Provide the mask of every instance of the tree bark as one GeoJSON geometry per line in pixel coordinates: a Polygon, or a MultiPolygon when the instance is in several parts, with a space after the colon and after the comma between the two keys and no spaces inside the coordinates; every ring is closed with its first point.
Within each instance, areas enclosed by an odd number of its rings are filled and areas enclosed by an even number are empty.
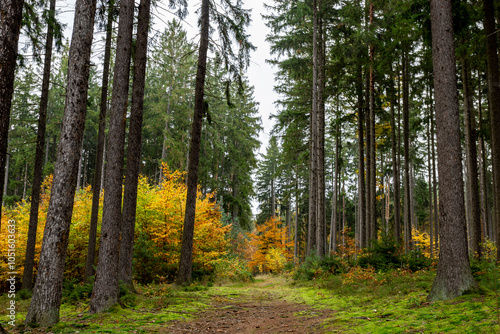
{"type": "Polygon", "coordinates": [[[410,201],[411,203],[410,178],[410,144],[409,139],[410,135],[409,116],[409,89],[408,66],[409,64],[408,59],[407,50],[403,50],[402,68],[403,76],[403,122],[404,144],[404,189],[405,193],[404,200],[404,240],[405,250],[409,250],[411,247],[411,208],[410,201]]]}
{"type": "Polygon", "coordinates": [[[112,36],[113,20],[114,4],[114,0],[110,0],[108,6],[108,13],[106,31],[106,36],[103,71],[100,106],[99,124],[97,142],[95,169],[95,175],[93,180],[92,189],[93,194],[92,199],[91,218],[90,222],[89,237],[85,269],[84,281],[91,284],[91,279],[94,274],[94,268],[96,245],[99,205],[100,195],[102,187],[101,185],[103,172],[104,158],[105,133],[108,98],[108,90],[110,63],[112,36]]]}
{"type": "Polygon", "coordinates": [[[441,239],[439,260],[436,277],[431,290],[427,298],[430,301],[451,299],[459,296],[469,290],[477,290],[477,284],[471,272],[467,246],[467,237],[464,206],[464,190],[461,155],[460,128],[454,43],[451,0],[431,0],[431,8],[432,40],[437,132],[438,154],[438,166],[440,182],[440,207],[441,239]]]}
{"type": "Polygon", "coordinates": [[[317,3],[317,40],[317,77],[317,101],[318,105],[317,110],[317,118],[318,122],[317,135],[317,148],[318,152],[317,157],[317,209],[316,207],[317,215],[317,240],[318,256],[323,257],[326,253],[326,229],[325,204],[326,200],[325,195],[325,103],[324,99],[325,83],[324,63],[325,59],[325,50],[323,34],[323,21],[321,17],[322,5],[322,1],[318,0],[317,3]]]}
{"type": "MultiPolygon", "coordinates": [[[[484,24],[486,36],[488,75],[488,89],[490,116],[490,123],[491,143],[493,175],[494,223],[497,227],[500,223],[500,131],[497,130],[500,128],[500,85],[499,87],[500,77],[497,50],[497,36],[495,24],[493,0],[483,0],[484,20],[484,24]]],[[[497,235],[497,257],[500,258],[500,235],[497,235]]],[[[500,233],[500,228],[497,228],[497,233],[500,233]]]]}
{"type": "MultiPolygon", "coordinates": [[[[0,22],[0,185],[3,185],[5,180],[8,140],[8,135],[10,120],[10,114],[14,85],[16,61],[18,50],[18,43],[22,17],[22,12],[24,0],[0,0],[0,6],[2,13],[2,19],[0,22]]],[[[3,203],[4,192],[0,192],[0,203],[3,203]]],[[[0,205],[0,217],[2,209],[0,205]]]]}
{"type": "Polygon", "coordinates": [[[478,167],[477,156],[476,137],[477,139],[476,128],[475,113],[473,105],[473,94],[470,85],[470,68],[467,60],[464,58],[462,66],[463,83],[465,135],[467,155],[468,189],[469,201],[470,221],[471,233],[470,237],[471,241],[471,252],[474,257],[481,258],[481,228],[480,205],[480,200],[478,176],[478,167]]]}
{"type": "Polygon", "coordinates": [[[134,14],[134,0],[122,0],[120,4],[117,49],[114,72],[112,98],[110,112],[110,123],[108,137],[108,146],[113,149],[108,151],[104,191],[103,213],[100,240],[100,245],[96,277],[90,302],[90,313],[96,313],[105,311],[118,302],[119,296],[119,263],[120,237],[122,216],[121,212],[124,152],[125,127],[128,95],[134,14]]]}
{"type": "Polygon", "coordinates": [[[43,175],[43,164],[47,116],[47,112],[49,89],[49,85],[51,66],[53,38],[53,25],[55,18],[55,10],[56,0],[50,0],[49,11],[49,23],[47,29],[47,37],[45,47],[45,53],[41,94],[36,147],[31,202],[29,223],[25,259],[22,283],[22,288],[31,291],[32,289],[34,259],[35,255],[36,237],[41,186],[43,175]]]}
{"type": "Polygon", "coordinates": [[[396,244],[400,244],[401,240],[400,201],[400,184],[399,165],[397,160],[398,148],[399,146],[397,142],[396,132],[396,117],[395,113],[396,97],[393,78],[394,78],[394,74],[392,70],[392,63],[391,66],[391,73],[390,88],[389,94],[391,101],[390,107],[391,117],[391,140],[392,162],[393,181],[394,191],[394,237],[396,244]]]}
{"type": "Polygon", "coordinates": [[[202,122],[205,111],[204,90],[205,84],[207,55],[209,35],[209,0],[202,0],[201,7],[200,30],[200,41],[195,91],[195,105],[192,125],[188,167],[187,194],[183,233],[179,266],[179,273],[177,280],[177,284],[189,284],[192,279],[192,254],[196,206],[197,188],[202,122]]]}
{"type": "Polygon", "coordinates": [[[360,248],[364,248],[365,244],[366,224],[366,202],[365,173],[365,167],[364,160],[365,156],[364,151],[364,130],[363,126],[364,122],[363,94],[362,89],[362,70],[361,65],[358,65],[357,86],[358,106],[358,150],[359,154],[358,161],[359,166],[358,177],[358,222],[359,220],[358,245],[360,248]]]}
{"type": "Polygon", "coordinates": [[[51,326],[59,321],[59,310],[61,301],[63,277],[76,184],[76,177],[81,145],[83,138],[86,110],[91,48],[92,44],[94,19],[96,6],[95,0],[77,0],[76,5],[73,34],[69,54],[67,92],[60,140],[54,172],[54,176],[41,251],[36,282],[34,288],[33,295],[26,318],[25,324],[37,324],[43,327],[51,326]]]}
{"type": "Polygon", "coordinates": [[[310,140],[309,163],[309,195],[308,230],[307,255],[311,255],[318,252],[317,235],[317,208],[318,194],[317,190],[318,184],[318,149],[317,145],[318,129],[318,48],[318,0],[313,0],[313,47],[312,91],[312,101],[310,119],[310,140]]]}
{"type": "Polygon", "coordinates": [[[124,192],[123,213],[123,217],[120,248],[120,279],[130,290],[134,291],[132,280],[132,267],[134,235],[137,201],[137,191],[141,157],[141,145],[142,139],[141,135],[143,119],[144,92],[147,56],[148,31],[150,18],[150,0],[141,0],[139,7],[139,12],[137,34],[136,49],[134,65],[134,77],[132,91],[132,104],[130,118],[128,141],[127,164],[124,192]]]}
{"type": "MultiPolygon", "coordinates": [[[[369,127],[370,135],[370,140],[369,142],[370,148],[369,152],[370,156],[370,163],[369,167],[370,171],[370,181],[368,186],[370,187],[369,193],[370,199],[368,203],[369,207],[368,213],[369,217],[368,221],[370,226],[369,230],[370,232],[368,241],[371,242],[377,239],[376,212],[376,149],[375,126],[376,122],[375,117],[375,100],[374,77],[374,70],[373,66],[374,58],[374,45],[371,43],[369,47],[370,66],[369,75],[369,112],[370,114],[369,119],[370,123],[369,127]]],[[[373,25],[374,11],[374,5],[372,0],[370,0],[369,9],[369,23],[372,30],[373,25]]]]}

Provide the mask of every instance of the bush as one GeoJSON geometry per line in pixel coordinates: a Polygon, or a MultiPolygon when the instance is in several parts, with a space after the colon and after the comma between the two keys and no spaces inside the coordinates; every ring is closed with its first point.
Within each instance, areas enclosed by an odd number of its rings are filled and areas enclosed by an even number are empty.
{"type": "Polygon", "coordinates": [[[63,281],[63,286],[62,299],[63,303],[67,303],[74,304],[79,302],[84,301],[89,299],[92,293],[93,284],[83,284],[79,283],[77,279],[71,279],[63,281]]]}
{"type": "Polygon", "coordinates": [[[387,271],[391,269],[399,267],[401,262],[397,255],[397,249],[395,245],[388,241],[385,240],[381,241],[374,241],[371,248],[370,248],[363,254],[358,258],[358,265],[362,268],[373,268],[378,271],[387,271]]]}
{"type": "Polygon", "coordinates": [[[346,271],[346,269],[342,263],[341,259],[337,256],[334,255],[321,258],[315,254],[307,257],[303,263],[296,267],[292,275],[293,279],[298,280],[312,280],[314,279],[323,273],[327,273],[336,274],[346,271]]]}

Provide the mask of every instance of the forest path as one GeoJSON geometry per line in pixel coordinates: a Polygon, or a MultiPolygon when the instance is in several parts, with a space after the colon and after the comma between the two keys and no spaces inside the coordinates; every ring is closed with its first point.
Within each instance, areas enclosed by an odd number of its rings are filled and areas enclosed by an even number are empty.
{"type": "Polygon", "coordinates": [[[285,280],[282,276],[258,276],[255,283],[235,288],[234,293],[221,297],[215,292],[212,298],[213,302],[211,307],[207,310],[198,314],[195,320],[176,322],[165,329],[164,333],[229,333],[234,334],[267,333],[324,333],[323,326],[323,321],[331,316],[332,311],[323,309],[317,309],[303,302],[285,280]]]}

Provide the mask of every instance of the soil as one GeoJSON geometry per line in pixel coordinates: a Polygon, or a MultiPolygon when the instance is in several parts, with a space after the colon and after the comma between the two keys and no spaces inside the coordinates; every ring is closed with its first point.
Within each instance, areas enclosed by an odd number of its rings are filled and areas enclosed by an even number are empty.
{"type": "Polygon", "coordinates": [[[195,320],[176,322],[165,329],[165,333],[179,334],[184,333],[207,333],[255,334],[294,333],[325,333],[322,327],[324,320],[330,317],[332,311],[315,309],[309,305],[290,302],[283,299],[277,294],[273,293],[271,289],[257,286],[249,290],[250,294],[220,302],[216,302],[210,310],[199,314],[195,320]]]}

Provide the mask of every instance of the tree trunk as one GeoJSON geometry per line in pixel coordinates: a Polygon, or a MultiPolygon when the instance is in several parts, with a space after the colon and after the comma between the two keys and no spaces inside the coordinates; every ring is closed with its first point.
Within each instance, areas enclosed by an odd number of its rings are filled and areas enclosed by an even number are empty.
{"type": "Polygon", "coordinates": [[[296,172],[295,193],[295,221],[294,242],[294,264],[298,264],[299,248],[300,243],[299,242],[298,237],[299,239],[299,224],[298,215],[299,217],[298,192],[299,181],[298,170],[298,166],[296,172]]]}
{"type": "Polygon", "coordinates": [[[2,201],[1,205],[4,206],[4,200],[7,195],[8,187],[8,182],[10,159],[10,154],[7,153],[6,163],[5,168],[5,177],[4,181],[2,195],[3,193],[2,201]]]}
{"type": "Polygon", "coordinates": [[[429,249],[430,253],[430,258],[433,258],[434,250],[434,239],[433,218],[433,208],[432,204],[433,200],[432,193],[432,172],[431,149],[431,132],[432,112],[432,108],[433,108],[431,95],[429,86],[429,116],[427,126],[427,150],[428,174],[429,196],[429,227],[430,241],[429,239],[430,247],[429,249]]]}
{"type": "Polygon", "coordinates": [[[317,209],[316,207],[317,215],[317,240],[318,256],[323,257],[326,253],[326,229],[325,204],[326,200],[325,195],[325,103],[324,99],[325,83],[324,63],[325,59],[325,49],[323,31],[323,21],[321,17],[322,5],[322,0],[318,0],[317,26],[318,31],[317,34],[317,70],[318,72],[317,77],[318,81],[317,86],[317,101],[318,105],[317,110],[318,113],[317,118],[318,122],[317,135],[317,148],[318,152],[317,157],[317,209]]]}
{"type": "MultiPolygon", "coordinates": [[[[370,131],[370,141],[366,143],[371,146],[369,151],[370,157],[370,162],[369,166],[370,172],[370,180],[368,185],[370,189],[369,194],[370,198],[368,204],[369,208],[368,212],[369,216],[369,232],[370,230],[368,241],[371,242],[377,239],[376,212],[376,149],[375,126],[376,122],[375,117],[375,101],[374,78],[374,69],[373,65],[374,59],[374,45],[370,43],[369,50],[370,65],[369,74],[369,114],[370,112],[369,121],[370,121],[369,128],[367,126],[367,131],[370,131]]],[[[373,25],[374,11],[374,5],[372,0],[370,0],[369,7],[369,23],[371,30],[373,25]]]]}
{"type": "Polygon", "coordinates": [[[403,122],[404,144],[404,188],[405,192],[404,201],[404,237],[405,250],[409,250],[411,247],[411,208],[410,203],[411,199],[410,184],[410,144],[409,140],[410,136],[409,131],[410,131],[409,120],[409,89],[408,66],[409,64],[407,50],[403,50],[403,55],[402,63],[403,81],[403,122]]]}
{"type": "Polygon", "coordinates": [[[192,254],[197,191],[199,161],[199,156],[201,140],[201,133],[203,116],[205,112],[204,90],[205,84],[207,54],[209,33],[209,0],[202,0],[201,7],[200,30],[200,41],[197,73],[196,77],[195,96],[195,106],[191,134],[188,168],[187,193],[183,235],[179,266],[179,274],[177,278],[177,283],[180,284],[190,283],[192,278],[192,254]]]}
{"type": "Polygon", "coordinates": [[[397,160],[398,150],[399,146],[397,142],[396,131],[396,117],[395,113],[396,97],[393,78],[394,78],[394,74],[392,70],[392,62],[391,64],[391,78],[390,83],[389,94],[391,101],[390,107],[391,117],[391,140],[392,162],[393,181],[394,189],[394,237],[396,244],[399,244],[401,240],[401,232],[400,209],[400,187],[399,164],[397,160]]]}
{"type": "MultiPolygon", "coordinates": [[[[500,79],[499,67],[497,51],[497,38],[494,15],[494,9],[493,0],[483,0],[484,18],[484,23],[487,43],[488,83],[488,89],[490,116],[490,123],[491,143],[493,175],[494,221],[496,225],[500,224],[500,131],[497,130],[500,128],[500,87],[498,83],[500,79]]],[[[497,237],[497,257],[500,258],[500,234],[497,237]]],[[[497,228],[497,232],[500,232],[500,228],[497,228]]]]}
{"type": "Polygon", "coordinates": [[[477,138],[476,129],[475,112],[473,108],[473,94],[470,85],[470,70],[468,62],[465,58],[462,65],[464,105],[465,136],[467,153],[468,191],[470,207],[470,221],[471,233],[470,237],[472,246],[471,251],[473,256],[481,258],[481,250],[480,246],[481,238],[480,196],[479,194],[478,171],[476,139],[477,138]]]}
{"type": "MultiPolygon", "coordinates": [[[[0,0],[0,5],[2,9],[2,19],[0,22],[0,65],[0,95],[0,185],[4,184],[5,180],[7,153],[10,118],[11,102],[13,94],[17,53],[18,51],[18,43],[22,17],[22,12],[24,0],[0,0]]],[[[4,192],[0,192],[0,203],[3,203],[4,192]]],[[[0,217],[2,208],[0,206],[0,217]]]]}
{"type": "Polygon", "coordinates": [[[143,117],[144,91],[147,56],[148,31],[150,18],[150,0],[141,0],[139,7],[138,25],[135,57],[134,66],[134,77],[132,91],[132,102],[130,118],[128,141],[127,164],[124,192],[123,213],[123,217],[120,248],[120,279],[130,290],[134,291],[132,280],[132,267],[134,235],[137,201],[137,191],[141,157],[141,136],[143,117]]]}
{"type": "Polygon", "coordinates": [[[32,289],[34,259],[35,255],[36,238],[41,187],[43,175],[43,164],[47,115],[50,76],[53,38],[53,22],[55,18],[55,10],[56,0],[51,0],[49,7],[49,23],[47,29],[47,37],[45,47],[45,53],[43,74],[38,125],[34,169],[31,202],[29,223],[24,268],[22,283],[22,289],[31,291],[32,289]]]}
{"type": "Polygon", "coordinates": [[[76,5],[73,34],[69,53],[67,91],[61,134],[56,163],[54,167],[54,176],[41,251],[36,282],[25,324],[37,324],[43,327],[51,326],[59,321],[59,310],[61,301],[63,277],[76,184],[76,177],[81,145],[83,138],[86,112],[90,57],[93,35],[93,28],[96,5],[94,0],[77,0],[76,5]]]}
{"type": "Polygon", "coordinates": [[[118,302],[119,296],[119,258],[120,244],[122,192],[124,153],[125,126],[128,96],[133,23],[134,19],[134,0],[122,0],[120,4],[117,49],[114,72],[112,98],[110,112],[110,122],[108,136],[108,146],[113,148],[108,153],[105,179],[102,223],[100,239],[100,245],[96,277],[90,304],[90,313],[96,313],[105,311],[118,302]]]}
{"type": "Polygon", "coordinates": [[[492,241],[492,234],[490,230],[489,217],[490,216],[489,211],[488,190],[487,173],[487,168],[486,149],[484,141],[483,131],[482,112],[482,91],[481,78],[478,70],[478,91],[479,121],[480,130],[479,143],[480,168],[479,169],[480,175],[481,201],[482,205],[481,212],[484,229],[484,234],[486,238],[486,236],[492,241]]]}
{"type": "Polygon", "coordinates": [[[365,181],[364,152],[364,131],[363,127],[364,121],[363,95],[362,88],[362,72],[361,65],[358,65],[357,87],[358,105],[358,150],[359,154],[358,161],[359,166],[358,177],[358,222],[359,229],[358,236],[358,246],[363,249],[365,245],[366,223],[366,207],[365,203],[366,195],[365,181]]]}
{"type": "Polygon", "coordinates": [[[93,193],[90,225],[84,281],[91,284],[91,278],[94,274],[94,268],[97,232],[99,205],[100,195],[102,187],[101,185],[103,172],[104,158],[105,133],[108,98],[108,89],[111,49],[113,21],[114,4],[114,0],[111,0],[108,5],[108,13],[106,31],[106,37],[104,58],[100,108],[99,123],[96,155],[95,174],[92,186],[93,193]]]}
{"type": "Polygon", "coordinates": [[[440,211],[441,239],[439,260],[436,277],[431,290],[427,298],[430,301],[451,299],[459,296],[469,290],[477,289],[477,284],[471,272],[467,246],[467,237],[464,206],[464,189],[462,169],[458,98],[457,89],[456,70],[451,0],[431,0],[431,7],[432,39],[436,113],[438,154],[438,164],[440,183],[440,211]]]}

